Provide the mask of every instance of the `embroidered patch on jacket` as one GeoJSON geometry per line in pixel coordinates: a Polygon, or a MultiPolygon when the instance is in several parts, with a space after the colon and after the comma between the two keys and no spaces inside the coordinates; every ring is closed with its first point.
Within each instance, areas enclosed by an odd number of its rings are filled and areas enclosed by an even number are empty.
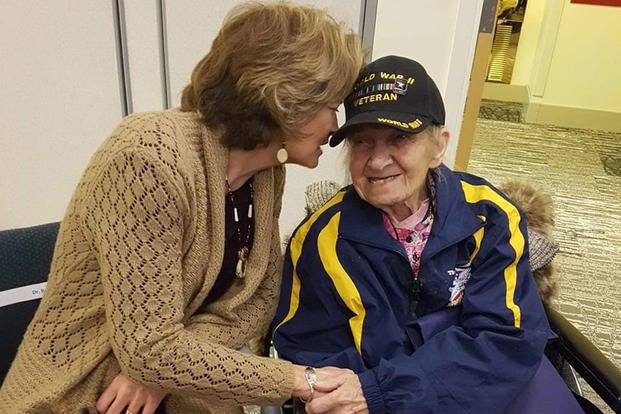
{"type": "Polygon", "coordinates": [[[451,293],[448,305],[448,307],[452,307],[458,305],[461,301],[463,297],[466,284],[470,277],[471,272],[471,268],[469,264],[468,265],[457,267],[455,269],[448,272],[449,276],[454,276],[454,279],[452,285],[449,289],[450,293],[451,293]]]}

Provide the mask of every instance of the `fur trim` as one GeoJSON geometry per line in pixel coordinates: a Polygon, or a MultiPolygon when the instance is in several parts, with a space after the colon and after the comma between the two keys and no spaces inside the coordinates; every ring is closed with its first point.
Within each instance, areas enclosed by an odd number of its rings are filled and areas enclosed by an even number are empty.
{"type": "Polygon", "coordinates": [[[500,186],[500,190],[504,192],[525,214],[529,231],[530,263],[543,303],[549,306],[556,293],[556,281],[555,270],[552,260],[559,247],[553,240],[554,216],[552,199],[549,195],[539,191],[527,183],[516,181],[511,181],[500,186]]]}

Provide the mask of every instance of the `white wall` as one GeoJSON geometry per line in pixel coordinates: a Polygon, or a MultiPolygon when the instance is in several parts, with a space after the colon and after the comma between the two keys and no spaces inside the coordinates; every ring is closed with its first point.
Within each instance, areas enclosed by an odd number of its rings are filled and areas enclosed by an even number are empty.
{"type": "Polygon", "coordinates": [[[0,229],[31,225],[60,220],[70,197],[90,156],[121,117],[121,111],[115,51],[115,37],[112,23],[112,7],[110,1],[56,0],[52,2],[0,1],[0,80],[1,84],[0,105],[0,212],[0,229]]]}
{"type": "Polygon", "coordinates": [[[518,48],[511,84],[528,86],[529,102],[544,105],[621,113],[621,77],[619,76],[621,64],[621,8],[572,3],[568,0],[531,0],[528,4],[518,48]]]}
{"type": "Polygon", "coordinates": [[[392,54],[405,56],[420,62],[435,81],[444,99],[447,117],[446,124],[451,134],[451,139],[445,160],[448,166],[453,166],[460,131],[478,30],[483,0],[453,0],[449,1],[427,0],[399,0],[383,1],[379,0],[378,5],[373,52],[373,59],[392,54]]]}
{"type": "Polygon", "coordinates": [[[163,73],[160,52],[159,29],[156,2],[152,0],[132,0],[124,2],[127,39],[129,73],[130,79],[129,85],[131,92],[131,100],[132,112],[143,112],[163,109],[165,106],[163,98],[162,81],[163,73]]]}
{"type": "Polygon", "coordinates": [[[547,4],[548,0],[530,0],[527,4],[527,6],[521,30],[515,58],[515,62],[511,78],[511,84],[518,85],[526,85],[530,84],[530,79],[541,34],[547,4]]]}
{"type": "Polygon", "coordinates": [[[541,103],[552,105],[608,111],[621,113],[621,7],[609,7],[570,3],[570,0],[565,0],[565,6],[563,11],[543,97],[541,103]]]}

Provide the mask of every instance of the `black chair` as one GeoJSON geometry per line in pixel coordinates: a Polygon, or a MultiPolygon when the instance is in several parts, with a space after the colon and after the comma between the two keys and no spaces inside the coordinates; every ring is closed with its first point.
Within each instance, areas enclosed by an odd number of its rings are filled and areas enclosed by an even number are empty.
{"type": "Polygon", "coordinates": [[[616,366],[560,313],[554,309],[546,308],[547,314],[552,328],[558,336],[557,340],[550,341],[546,349],[547,356],[564,378],[587,414],[602,412],[589,401],[585,399],[579,386],[571,376],[566,374],[574,369],[590,386],[615,413],[621,413],[621,370],[616,366]]]}
{"type": "Polygon", "coordinates": [[[1,322],[0,327],[0,383],[2,383],[14,357],[25,331],[39,304],[47,279],[60,223],[56,222],[37,226],[0,231],[0,318],[1,322]]]}

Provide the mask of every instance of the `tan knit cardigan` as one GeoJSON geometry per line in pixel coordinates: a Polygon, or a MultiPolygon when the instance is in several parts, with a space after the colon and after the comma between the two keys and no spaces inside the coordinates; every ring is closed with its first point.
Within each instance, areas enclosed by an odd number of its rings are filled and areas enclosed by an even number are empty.
{"type": "Polygon", "coordinates": [[[0,391],[0,413],[95,413],[95,401],[120,370],[135,381],[170,393],[166,403],[167,413],[226,413],[245,403],[278,404],[290,396],[293,384],[293,366],[287,362],[243,354],[234,350],[267,328],[275,310],[280,284],[281,265],[278,220],[284,183],[284,168],[264,169],[254,177],[255,237],[244,280],[237,280],[222,298],[204,308],[202,304],[218,275],[224,253],[226,149],[220,145],[216,134],[205,127],[196,114],[174,110],[128,116],[93,156],[71,200],[60,228],[46,292],[0,391]]]}

